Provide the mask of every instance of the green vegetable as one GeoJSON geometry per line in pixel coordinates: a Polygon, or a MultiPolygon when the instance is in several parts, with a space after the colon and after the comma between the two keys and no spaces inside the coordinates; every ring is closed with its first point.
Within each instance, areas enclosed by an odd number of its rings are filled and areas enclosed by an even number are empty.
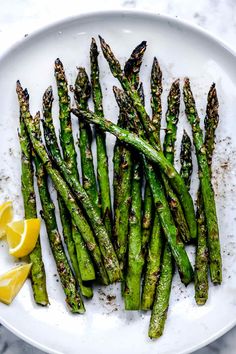
{"type": "MultiPolygon", "coordinates": [[[[107,43],[100,37],[101,46],[104,56],[108,62],[112,73],[114,77],[118,79],[122,87],[130,98],[134,107],[145,130],[151,145],[155,147],[156,149],[160,148],[160,144],[159,133],[153,123],[150,119],[143,105],[138,93],[132,86],[122,70],[119,61],[115,57],[107,43]]],[[[190,232],[192,238],[195,238],[197,233],[197,228],[196,221],[194,215],[194,209],[192,200],[190,196],[186,192],[186,187],[184,193],[179,193],[176,189],[176,192],[179,197],[184,213],[190,232]]],[[[173,184],[173,190],[175,187],[173,184]]]]}
{"type": "MultiPolygon", "coordinates": [[[[82,299],[76,288],[76,283],[75,279],[71,270],[64,251],[60,235],[58,231],[55,214],[55,208],[50,196],[48,189],[47,182],[47,177],[43,166],[38,156],[35,156],[34,160],[36,168],[36,172],[38,188],[42,207],[42,212],[41,214],[45,222],[46,227],[49,240],[52,252],[56,263],[57,269],[64,292],[66,296],[66,301],[72,313],[84,313],[85,310],[82,299]]],[[[38,125],[35,129],[40,129],[40,126],[38,125]]],[[[35,121],[39,121],[38,117],[35,121]]]]}
{"type": "MultiPolygon", "coordinates": [[[[71,222],[71,218],[61,197],[58,195],[59,206],[61,219],[65,242],[67,246],[69,255],[75,272],[80,283],[82,294],[86,292],[86,296],[91,295],[92,297],[92,289],[89,291],[87,286],[86,288],[81,284],[80,279],[84,281],[95,280],[95,270],[88,251],[81,235],[78,231],[75,225],[71,222]]],[[[61,156],[59,147],[57,143],[57,139],[54,128],[52,116],[52,108],[53,96],[52,87],[50,86],[45,92],[43,98],[43,108],[44,118],[43,122],[45,130],[51,131],[50,138],[52,144],[56,145],[55,154],[61,156]]],[[[70,174],[74,171],[70,169],[73,164],[73,162],[68,159],[67,163],[69,168],[70,174]]],[[[78,172],[74,174],[75,178],[78,178],[78,172]]]]}
{"type": "MultiPolygon", "coordinates": [[[[21,175],[21,185],[25,214],[25,219],[33,218],[37,218],[36,197],[34,187],[34,172],[32,163],[31,146],[24,121],[25,112],[29,112],[29,96],[27,90],[23,90],[19,81],[16,82],[16,90],[18,97],[20,109],[20,126],[19,137],[21,149],[21,166],[22,170],[21,175]]],[[[32,263],[31,272],[31,281],[35,303],[45,306],[49,304],[48,296],[46,286],[46,277],[44,265],[42,258],[42,252],[39,238],[34,249],[29,256],[30,262],[32,263]]]]}
{"type": "MultiPolygon", "coordinates": [[[[197,205],[198,236],[195,265],[195,299],[198,305],[204,305],[208,298],[208,259],[207,234],[206,220],[205,218],[203,202],[200,189],[198,192],[197,205]]],[[[219,106],[215,84],[213,84],[210,89],[208,95],[206,112],[205,123],[205,145],[210,176],[212,174],[211,170],[212,158],[215,145],[215,132],[218,125],[219,120],[218,109],[219,106]]]]}
{"type": "MultiPolygon", "coordinates": [[[[106,227],[108,233],[111,238],[112,236],[112,212],[111,201],[110,188],[109,175],[108,160],[106,146],[106,136],[104,132],[99,129],[96,129],[97,160],[97,170],[98,184],[100,193],[101,213],[102,218],[106,227]]],[[[98,53],[96,42],[94,38],[92,38],[90,49],[90,55],[91,77],[92,92],[94,105],[94,112],[102,117],[104,116],[103,109],[103,99],[99,76],[98,53]]]]}
{"type": "MultiPolygon", "coordinates": [[[[98,213],[100,213],[99,201],[97,187],[96,178],[94,170],[93,157],[91,148],[92,138],[92,133],[91,128],[89,124],[83,121],[79,120],[80,136],[79,142],[81,163],[83,186],[94,205],[94,208],[96,208],[98,213]]],[[[91,92],[91,88],[87,74],[84,68],[80,67],[78,69],[78,74],[75,83],[74,93],[78,109],[88,109],[88,100],[90,96],[91,92]]]]}
{"type": "Polygon", "coordinates": [[[189,79],[185,79],[183,93],[184,91],[184,99],[187,118],[192,127],[193,136],[193,140],[196,152],[198,162],[201,193],[203,201],[207,230],[207,236],[209,253],[210,271],[211,280],[215,285],[221,283],[222,279],[222,263],[220,247],[219,233],[218,226],[215,203],[214,193],[211,182],[211,175],[209,170],[207,154],[206,148],[204,144],[203,133],[200,127],[200,122],[195,105],[195,101],[190,86],[189,79]]]}

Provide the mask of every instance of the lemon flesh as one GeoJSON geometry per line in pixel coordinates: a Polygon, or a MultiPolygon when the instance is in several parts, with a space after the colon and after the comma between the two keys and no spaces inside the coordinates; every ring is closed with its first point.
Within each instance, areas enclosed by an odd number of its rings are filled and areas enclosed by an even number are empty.
{"type": "Polygon", "coordinates": [[[12,222],[6,226],[7,241],[8,241],[10,255],[19,258],[24,257],[31,253],[35,246],[39,236],[40,228],[40,219],[36,218],[32,219],[23,220],[12,222]]]}
{"type": "Polygon", "coordinates": [[[0,276],[0,301],[6,304],[11,304],[11,303],[22,287],[28,276],[31,268],[31,264],[25,264],[14,268],[6,273],[0,276]]]}
{"type": "Polygon", "coordinates": [[[10,201],[6,202],[1,205],[0,206],[0,238],[1,238],[5,235],[6,231],[6,225],[12,221],[13,217],[13,208],[12,203],[13,202],[10,201]]]}

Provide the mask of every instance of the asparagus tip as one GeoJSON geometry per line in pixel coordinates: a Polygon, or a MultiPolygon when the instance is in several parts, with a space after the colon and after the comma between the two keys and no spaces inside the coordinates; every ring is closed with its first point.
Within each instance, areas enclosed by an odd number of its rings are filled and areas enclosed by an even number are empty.
{"type": "Polygon", "coordinates": [[[121,89],[114,85],[113,87],[113,91],[115,95],[116,95],[122,92],[122,90],[121,89]]]}
{"type": "Polygon", "coordinates": [[[94,37],[92,37],[91,42],[91,50],[93,50],[97,49],[97,46],[96,41],[94,37]]]}
{"type": "Polygon", "coordinates": [[[45,91],[43,97],[43,109],[44,111],[50,107],[51,106],[54,99],[53,94],[52,86],[50,85],[45,91]]]}
{"type": "Polygon", "coordinates": [[[62,65],[62,63],[60,59],[58,57],[55,61],[55,65],[62,65]]]}
{"type": "Polygon", "coordinates": [[[102,35],[98,35],[101,45],[104,44],[105,44],[105,40],[100,36],[102,35]]]}
{"type": "Polygon", "coordinates": [[[23,92],[26,100],[30,99],[29,98],[29,93],[27,88],[25,88],[23,92]]]}
{"type": "Polygon", "coordinates": [[[190,86],[190,79],[187,77],[185,77],[184,80],[184,86],[190,86]]]}

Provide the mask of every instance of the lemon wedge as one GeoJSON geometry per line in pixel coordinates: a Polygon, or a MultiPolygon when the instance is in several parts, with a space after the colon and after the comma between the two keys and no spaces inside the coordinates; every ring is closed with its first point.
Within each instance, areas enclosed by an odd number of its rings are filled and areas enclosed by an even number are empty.
{"type": "Polygon", "coordinates": [[[6,225],[12,221],[13,217],[13,208],[12,203],[13,202],[9,201],[7,202],[6,202],[1,205],[0,206],[0,238],[4,236],[5,235],[6,225]]]}
{"type": "Polygon", "coordinates": [[[35,246],[39,236],[40,226],[40,219],[34,218],[35,219],[30,219],[17,221],[9,223],[6,227],[7,240],[8,242],[10,255],[20,258],[26,256],[31,253],[35,246]]]}
{"type": "Polygon", "coordinates": [[[31,268],[31,264],[25,264],[14,268],[2,275],[0,275],[0,301],[6,304],[10,304],[13,300],[20,290],[24,283],[27,278],[31,268]]]}

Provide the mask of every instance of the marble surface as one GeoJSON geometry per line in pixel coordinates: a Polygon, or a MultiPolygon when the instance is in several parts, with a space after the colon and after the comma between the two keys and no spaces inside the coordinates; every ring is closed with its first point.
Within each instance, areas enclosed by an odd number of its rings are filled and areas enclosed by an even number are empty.
{"type": "MultiPolygon", "coordinates": [[[[150,10],[155,13],[163,13],[186,20],[207,30],[224,41],[236,51],[236,18],[235,14],[236,10],[236,0],[199,0],[194,2],[187,0],[111,0],[104,0],[100,2],[96,0],[88,0],[84,1],[78,0],[40,0],[14,0],[8,1],[0,0],[1,5],[0,20],[0,53],[4,51],[23,36],[45,25],[62,18],[84,12],[99,10],[124,8],[131,9],[141,9],[150,10]]],[[[2,326],[0,324],[0,354],[42,354],[43,352],[22,341],[2,326]]],[[[236,343],[236,327],[219,339],[206,347],[195,352],[197,354],[234,354],[236,343]]]]}

